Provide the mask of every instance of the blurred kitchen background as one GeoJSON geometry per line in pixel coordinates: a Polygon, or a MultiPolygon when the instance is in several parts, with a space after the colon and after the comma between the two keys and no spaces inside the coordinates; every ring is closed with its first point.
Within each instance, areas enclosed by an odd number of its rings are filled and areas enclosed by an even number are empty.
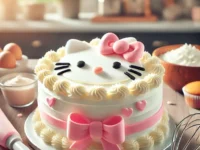
{"type": "Polygon", "coordinates": [[[25,55],[29,56],[29,58],[38,58],[44,55],[45,52],[51,49],[55,50],[59,47],[64,45],[68,39],[75,38],[86,41],[90,41],[93,38],[97,37],[101,38],[105,32],[114,32],[120,37],[132,36],[145,43],[147,51],[151,52],[158,47],[169,44],[187,43],[196,44],[200,44],[200,0],[0,0],[0,47],[4,48],[5,43],[14,42],[21,46],[25,55]]]}

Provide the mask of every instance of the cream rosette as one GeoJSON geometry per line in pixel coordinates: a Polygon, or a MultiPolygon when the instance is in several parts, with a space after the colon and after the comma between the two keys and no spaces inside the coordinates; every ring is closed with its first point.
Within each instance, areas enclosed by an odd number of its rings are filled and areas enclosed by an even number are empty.
{"type": "Polygon", "coordinates": [[[55,134],[55,133],[52,129],[48,128],[45,128],[41,131],[40,136],[43,140],[45,143],[50,144],[51,144],[52,138],[55,134]]]}
{"type": "Polygon", "coordinates": [[[139,144],[140,149],[149,148],[153,146],[154,144],[154,140],[151,136],[147,135],[145,136],[143,136],[137,139],[137,141],[139,144]]]}
{"type": "Polygon", "coordinates": [[[148,74],[144,79],[148,84],[150,88],[154,88],[158,87],[161,83],[162,81],[162,79],[159,75],[155,74],[148,74]]]}
{"type": "Polygon", "coordinates": [[[45,55],[44,57],[52,61],[52,62],[56,62],[59,61],[60,57],[59,56],[56,52],[51,50],[52,51],[48,51],[45,55]]]}
{"type": "Polygon", "coordinates": [[[89,44],[92,46],[98,46],[99,43],[101,39],[97,38],[93,39],[92,39],[89,44]]]}
{"type": "Polygon", "coordinates": [[[49,70],[49,66],[45,64],[39,64],[37,65],[36,66],[34,71],[37,75],[37,73],[43,70],[49,70]]]}
{"type": "Polygon", "coordinates": [[[84,98],[85,97],[87,93],[85,87],[80,85],[71,85],[69,89],[68,94],[69,97],[78,98],[84,98]]]}
{"type": "Polygon", "coordinates": [[[49,75],[51,75],[51,71],[47,70],[42,70],[38,72],[37,75],[38,78],[41,83],[43,83],[44,78],[49,75]]]}
{"type": "Polygon", "coordinates": [[[107,93],[104,87],[100,86],[95,86],[91,88],[89,92],[89,96],[90,95],[92,99],[97,100],[103,100],[107,99],[107,93]]]}
{"type": "Polygon", "coordinates": [[[144,62],[150,58],[151,58],[151,54],[149,52],[145,51],[143,54],[142,58],[140,59],[143,63],[144,62]]]}
{"type": "Polygon", "coordinates": [[[161,143],[164,139],[165,136],[164,135],[163,131],[159,129],[155,129],[157,130],[152,131],[149,135],[153,138],[155,143],[161,143]]]}
{"type": "Polygon", "coordinates": [[[63,46],[64,47],[60,47],[57,51],[58,56],[61,58],[65,56],[65,47],[63,46]]]}
{"type": "Polygon", "coordinates": [[[65,96],[69,95],[68,94],[67,90],[68,91],[70,85],[69,82],[68,82],[65,80],[57,80],[54,84],[53,86],[53,90],[56,94],[65,96]]]}
{"type": "Polygon", "coordinates": [[[37,64],[40,65],[44,64],[48,66],[49,68],[49,70],[53,70],[54,66],[53,62],[49,59],[48,58],[44,58],[44,57],[40,59],[39,59],[37,64]]]}
{"type": "Polygon", "coordinates": [[[149,68],[148,69],[149,72],[152,73],[157,74],[162,76],[162,74],[163,76],[165,72],[165,68],[160,64],[155,64],[153,65],[149,68]]]}
{"type": "Polygon", "coordinates": [[[63,137],[62,140],[62,148],[66,150],[70,148],[68,147],[70,147],[72,143],[65,137],[63,137]]]}
{"type": "Polygon", "coordinates": [[[139,150],[140,149],[139,144],[136,140],[128,140],[126,141],[122,144],[122,145],[124,149],[125,150],[139,150]]]}
{"type": "Polygon", "coordinates": [[[160,64],[160,62],[158,58],[154,56],[151,57],[147,59],[145,59],[147,60],[143,62],[143,64],[146,70],[146,68],[149,69],[147,68],[151,68],[152,65],[156,64],[160,64]]]}
{"type": "Polygon", "coordinates": [[[63,136],[59,134],[57,134],[53,136],[51,141],[51,145],[55,148],[59,150],[60,149],[62,149],[62,140],[63,136]]]}
{"type": "Polygon", "coordinates": [[[43,121],[37,121],[33,126],[34,129],[37,134],[40,135],[41,131],[45,128],[45,125],[41,122],[43,121]]]}
{"type": "Polygon", "coordinates": [[[147,92],[148,92],[149,88],[148,87],[148,83],[142,80],[134,80],[136,81],[132,81],[129,86],[129,89],[130,93],[137,96],[137,95],[144,94],[147,92]]]}
{"type": "Polygon", "coordinates": [[[123,99],[128,96],[129,92],[128,88],[124,85],[120,84],[115,84],[117,85],[114,85],[109,89],[108,94],[109,99],[123,99]]]}
{"type": "Polygon", "coordinates": [[[58,79],[58,77],[54,75],[49,75],[45,77],[43,81],[45,87],[50,90],[53,91],[53,88],[54,84],[58,79]]]}

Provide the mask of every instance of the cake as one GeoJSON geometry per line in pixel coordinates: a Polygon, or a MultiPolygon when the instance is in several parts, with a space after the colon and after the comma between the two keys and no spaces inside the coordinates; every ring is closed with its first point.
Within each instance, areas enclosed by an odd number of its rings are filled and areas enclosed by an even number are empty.
{"type": "Polygon", "coordinates": [[[0,50],[0,77],[1,77],[7,74],[18,72],[26,72],[30,70],[27,66],[28,62],[28,57],[22,54],[22,50],[21,49],[17,44],[13,43],[10,43],[6,45],[3,50],[0,50]]]}
{"type": "Polygon", "coordinates": [[[168,132],[168,115],[163,106],[163,83],[162,79],[164,74],[164,69],[157,58],[145,51],[144,44],[131,37],[120,39],[113,33],[107,33],[100,39],[96,38],[89,42],[81,41],[74,39],[70,39],[65,46],[60,48],[56,51],[50,50],[39,60],[35,68],[35,72],[39,81],[38,86],[38,107],[33,116],[33,120],[34,130],[43,141],[56,149],[99,150],[137,150],[147,148],[151,148],[156,144],[163,142],[168,132]]]}

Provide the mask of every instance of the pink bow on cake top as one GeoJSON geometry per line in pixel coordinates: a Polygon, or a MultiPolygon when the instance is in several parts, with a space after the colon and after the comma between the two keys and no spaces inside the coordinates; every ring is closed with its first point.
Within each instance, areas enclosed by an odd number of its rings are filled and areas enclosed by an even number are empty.
{"type": "Polygon", "coordinates": [[[129,43],[124,39],[121,39],[121,40],[113,33],[106,33],[102,38],[99,45],[100,51],[102,55],[109,55],[116,54],[121,56],[126,60],[129,62],[137,62],[142,56],[145,48],[143,43],[138,41],[136,41],[129,43]]]}
{"type": "Polygon", "coordinates": [[[75,113],[71,113],[68,117],[67,126],[67,137],[71,140],[76,141],[71,145],[70,149],[86,150],[93,141],[101,141],[104,150],[120,150],[120,147],[116,144],[122,144],[125,140],[125,130],[124,121],[122,117],[120,116],[114,116],[107,119],[101,122],[102,121],[92,121],[88,120],[85,116],[75,113]]]}

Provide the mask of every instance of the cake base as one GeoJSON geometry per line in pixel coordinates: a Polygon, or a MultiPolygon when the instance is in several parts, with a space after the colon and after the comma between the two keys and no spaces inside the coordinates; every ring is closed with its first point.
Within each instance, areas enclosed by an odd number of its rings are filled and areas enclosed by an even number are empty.
{"type": "MultiPolygon", "coordinates": [[[[34,149],[39,149],[37,150],[41,149],[56,150],[56,149],[49,145],[48,145],[45,143],[43,141],[40,137],[41,136],[38,136],[34,130],[33,126],[32,119],[34,112],[32,112],[27,118],[27,119],[24,126],[25,133],[31,145],[34,149]]],[[[153,149],[156,150],[170,150],[170,147],[173,135],[174,129],[175,131],[175,126],[176,126],[173,120],[169,117],[170,118],[169,121],[169,131],[167,137],[165,137],[165,141],[160,144],[154,145],[153,149]]]]}

